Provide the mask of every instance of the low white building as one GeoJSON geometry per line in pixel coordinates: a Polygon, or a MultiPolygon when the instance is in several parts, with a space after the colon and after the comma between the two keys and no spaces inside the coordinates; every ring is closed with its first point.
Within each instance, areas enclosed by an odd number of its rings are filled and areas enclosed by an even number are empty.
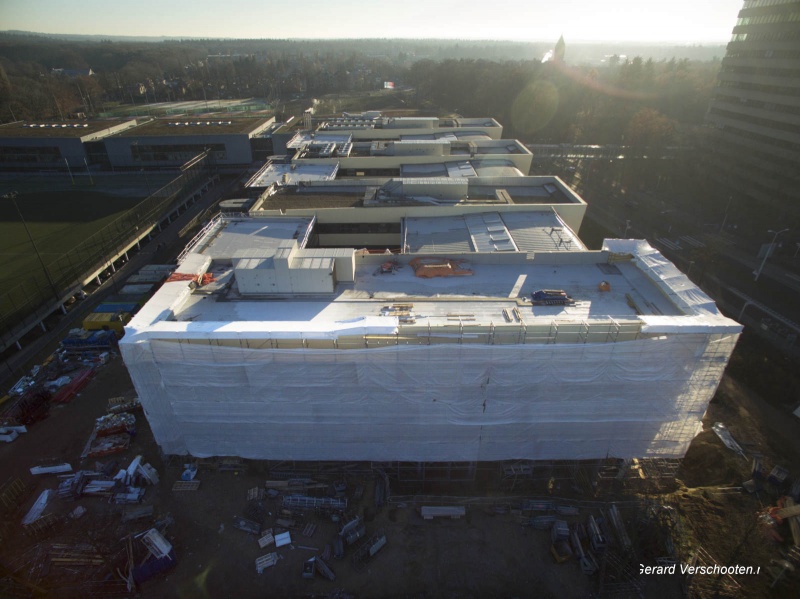
{"type": "MultiPolygon", "coordinates": [[[[228,455],[275,460],[409,461],[413,462],[592,459],[606,457],[682,457],[698,432],[742,327],[719,313],[712,301],[645,240],[607,240],[601,250],[587,250],[557,211],[541,206],[500,209],[465,204],[449,206],[446,213],[427,218],[422,207],[398,217],[396,243],[405,253],[377,254],[358,249],[318,247],[317,215],[219,218],[186,250],[177,271],[131,321],[119,346],[159,446],[168,454],[228,455]],[[562,290],[572,299],[549,304],[531,301],[541,289],[562,290]]],[[[343,209],[352,223],[380,208],[343,209]]]]}
{"type": "Polygon", "coordinates": [[[463,117],[426,117],[422,116],[406,117],[397,117],[385,116],[375,110],[365,113],[351,114],[340,117],[329,117],[317,118],[317,132],[349,133],[355,140],[400,140],[409,136],[432,139],[436,138],[463,139],[500,139],[502,135],[502,126],[494,119],[490,117],[467,118],[463,117]]]}
{"type": "Polygon", "coordinates": [[[483,168],[506,169],[496,174],[523,176],[529,173],[532,161],[532,153],[517,140],[452,141],[448,139],[358,142],[334,142],[323,138],[322,142],[315,140],[300,146],[291,159],[293,164],[338,165],[339,176],[463,177],[478,176],[483,168]]]}

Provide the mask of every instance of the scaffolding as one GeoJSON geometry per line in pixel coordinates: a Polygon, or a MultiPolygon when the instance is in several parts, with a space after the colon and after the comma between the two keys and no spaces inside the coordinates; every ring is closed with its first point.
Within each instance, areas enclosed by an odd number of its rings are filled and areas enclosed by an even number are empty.
{"type": "MultiPolygon", "coordinates": [[[[327,341],[329,349],[294,339],[260,340],[261,348],[246,347],[242,339],[172,340],[133,336],[120,346],[157,441],[165,452],[203,457],[233,454],[252,459],[378,461],[443,464],[499,461],[516,458],[536,460],[586,460],[603,456],[681,458],[701,426],[702,417],[720,379],[738,335],[717,333],[674,333],[611,343],[588,341],[596,333],[576,322],[568,332],[563,325],[557,333],[587,340],[583,343],[497,344],[478,344],[464,332],[463,339],[426,339],[424,335],[405,345],[397,336],[381,341],[343,336],[327,341]],[[203,385],[196,384],[198,372],[203,372],[203,385]]],[[[448,478],[470,479],[474,474],[452,467],[448,478]]],[[[604,338],[617,329],[609,325],[596,332],[604,338]]],[[[435,476],[430,466],[417,479],[435,476]]]]}

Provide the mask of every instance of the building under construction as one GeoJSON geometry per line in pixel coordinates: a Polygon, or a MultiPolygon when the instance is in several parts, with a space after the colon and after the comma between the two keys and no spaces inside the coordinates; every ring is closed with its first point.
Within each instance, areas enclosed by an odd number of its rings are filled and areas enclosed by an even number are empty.
{"type": "Polygon", "coordinates": [[[587,250],[575,233],[586,205],[557,179],[525,177],[505,181],[505,202],[454,201],[446,209],[430,205],[430,198],[442,196],[420,188],[438,181],[418,181],[408,187],[424,196],[417,205],[411,195],[384,207],[374,198],[359,207],[268,211],[215,218],[182,254],[177,271],[130,322],[119,346],[158,443],[165,453],[281,460],[457,462],[655,457],[683,457],[715,392],[742,327],[719,313],[713,301],[644,240],[606,240],[601,250],[587,250]],[[325,247],[326,219],[351,232],[351,247],[325,247]],[[386,247],[398,248],[394,254],[361,248],[358,231],[374,242],[381,222],[386,247]],[[515,198],[538,196],[537,203],[515,202],[515,198]]]}

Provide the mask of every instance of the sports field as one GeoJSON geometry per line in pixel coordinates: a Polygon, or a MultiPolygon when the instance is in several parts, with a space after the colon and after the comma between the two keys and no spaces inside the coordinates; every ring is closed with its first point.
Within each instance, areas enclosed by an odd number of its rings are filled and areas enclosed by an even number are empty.
{"type": "MultiPolygon", "coordinates": [[[[0,290],[5,293],[29,277],[41,277],[42,266],[31,242],[31,236],[44,263],[51,265],[93,234],[139,203],[147,196],[172,179],[173,175],[135,173],[131,174],[93,176],[91,182],[87,175],[76,176],[74,186],[66,174],[0,179],[0,196],[15,190],[17,204],[30,233],[30,238],[11,200],[0,197],[0,290]]],[[[51,272],[52,277],[57,279],[57,272],[51,272]]]]}

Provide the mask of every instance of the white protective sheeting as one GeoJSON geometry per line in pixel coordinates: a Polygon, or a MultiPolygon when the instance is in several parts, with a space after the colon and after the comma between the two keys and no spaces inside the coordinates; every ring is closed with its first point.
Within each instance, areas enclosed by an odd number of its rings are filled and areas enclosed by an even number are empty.
{"type": "Polygon", "coordinates": [[[645,240],[617,239],[605,239],[603,245],[603,250],[621,254],[632,254],[638,269],[651,279],[658,287],[687,317],[666,317],[647,315],[640,317],[644,323],[642,331],[647,334],[676,333],[706,331],[740,333],[743,327],[734,321],[726,318],[719,312],[713,300],[698,287],[683,273],[645,240]]]}
{"type": "Polygon", "coordinates": [[[510,459],[586,459],[604,457],[682,457],[697,432],[738,335],[699,333],[672,335],[616,343],[525,345],[446,344],[425,346],[394,346],[365,349],[248,349],[244,338],[238,347],[217,344],[217,339],[189,342],[158,340],[155,335],[136,336],[119,345],[157,441],[166,454],[233,455],[254,459],[416,461],[488,461],[510,459]]]}

